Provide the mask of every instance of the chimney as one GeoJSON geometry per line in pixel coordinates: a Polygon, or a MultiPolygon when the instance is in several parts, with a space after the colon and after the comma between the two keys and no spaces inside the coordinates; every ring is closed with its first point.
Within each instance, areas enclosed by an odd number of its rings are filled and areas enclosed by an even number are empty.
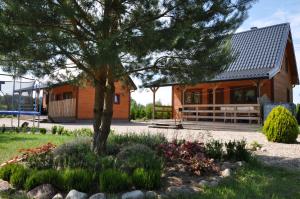
{"type": "Polygon", "coordinates": [[[259,29],[256,27],[252,27],[249,29],[254,30],[259,29]]]}

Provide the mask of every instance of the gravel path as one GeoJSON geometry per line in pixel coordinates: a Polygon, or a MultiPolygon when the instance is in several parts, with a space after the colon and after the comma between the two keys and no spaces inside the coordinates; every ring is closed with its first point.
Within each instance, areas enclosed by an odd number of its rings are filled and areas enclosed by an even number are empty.
{"type": "MultiPolygon", "coordinates": [[[[298,143],[292,144],[288,144],[274,143],[268,142],[263,134],[259,132],[239,131],[218,131],[198,130],[180,129],[182,130],[166,129],[148,128],[147,124],[141,123],[117,122],[112,123],[112,128],[115,132],[123,134],[135,132],[140,134],[144,133],[157,134],[163,134],[168,140],[179,139],[183,139],[193,141],[193,140],[206,141],[211,139],[215,139],[223,141],[235,140],[239,140],[244,139],[250,144],[251,142],[256,141],[264,147],[260,150],[255,152],[262,161],[267,164],[287,168],[300,170],[300,135],[298,138],[298,143]]],[[[78,128],[92,128],[91,123],[85,122],[78,122],[76,123],[72,123],[64,124],[64,127],[71,130],[78,128]]],[[[44,128],[50,129],[54,125],[58,125],[51,123],[41,123],[40,126],[44,128]]],[[[10,126],[10,119],[0,119],[0,125],[5,124],[6,126],[10,126]]]]}

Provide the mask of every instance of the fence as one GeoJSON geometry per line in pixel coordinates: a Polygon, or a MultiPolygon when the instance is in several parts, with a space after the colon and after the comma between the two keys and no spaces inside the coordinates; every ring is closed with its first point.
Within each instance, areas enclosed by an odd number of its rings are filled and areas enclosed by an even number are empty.
{"type": "Polygon", "coordinates": [[[56,119],[62,119],[75,118],[76,116],[76,99],[64,99],[66,100],[52,101],[49,102],[48,113],[49,118],[56,119]]]}

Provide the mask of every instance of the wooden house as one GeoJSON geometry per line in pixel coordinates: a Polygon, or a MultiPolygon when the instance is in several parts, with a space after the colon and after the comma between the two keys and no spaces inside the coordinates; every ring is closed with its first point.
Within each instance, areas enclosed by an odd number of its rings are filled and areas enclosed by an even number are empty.
{"type": "MultiPolygon", "coordinates": [[[[78,86],[65,82],[48,87],[44,99],[43,107],[47,110],[49,119],[55,122],[63,122],[79,120],[89,120],[93,119],[94,112],[93,111],[94,106],[95,88],[90,85],[84,86],[78,86]]],[[[129,84],[125,86],[122,82],[118,81],[115,82],[115,94],[113,110],[113,119],[118,120],[130,120],[130,111],[131,91],[138,89],[130,78],[129,84]]]]}
{"type": "Polygon", "coordinates": [[[209,81],[191,85],[184,85],[173,82],[157,85],[154,84],[149,86],[154,93],[160,86],[172,86],[172,97],[173,117],[179,119],[197,121],[213,121],[236,122],[241,122],[243,121],[260,123],[261,104],[266,102],[283,103],[289,103],[293,102],[293,87],[299,83],[297,68],[290,25],[287,23],[260,28],[251,28],[251,30],[234,34],[232,38],[232,52],[235,57],[234,61],[222,72],[209,81]]]}

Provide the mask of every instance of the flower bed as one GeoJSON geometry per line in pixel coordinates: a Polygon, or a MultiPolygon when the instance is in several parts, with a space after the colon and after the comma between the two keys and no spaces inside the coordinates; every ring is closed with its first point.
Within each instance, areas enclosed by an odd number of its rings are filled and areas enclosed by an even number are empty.
{"type": "Polygon", "coordinates": [[[90,149],[91,138],[87,137],[80,137],[71,142],[56,147],[50,144],[45,145],[38,148],[22,150],[26,156],[19,164],[10,164],[5,166],[0,169],[0,177],[10,182],[19,189],[24,189],[28,191],[40,185],[46,184],[50,184],[61,192],[66,193],[73,189],[91,194],[96,192],[115,193],[139,189],[146,190],[156,190],[163,192],[169,189],[168,179],[171,178],[175,171],[181,171],[177,174],[198,180],[206,176],[218,176],[222,174],[222,162],[225,160],[240,160],[243,155],[248,156],[244,141],[234,141],[223,144],[215,141],[204,144],[200,142],[175,141],[167,142],[165,138],[161,136],[139,135],[116,135],[112,133],[108,140],[107,155],[103,156],[99,156],[93,153],[90,149]],[[173,166],[176,170],[172,170],[173,166]]]}

